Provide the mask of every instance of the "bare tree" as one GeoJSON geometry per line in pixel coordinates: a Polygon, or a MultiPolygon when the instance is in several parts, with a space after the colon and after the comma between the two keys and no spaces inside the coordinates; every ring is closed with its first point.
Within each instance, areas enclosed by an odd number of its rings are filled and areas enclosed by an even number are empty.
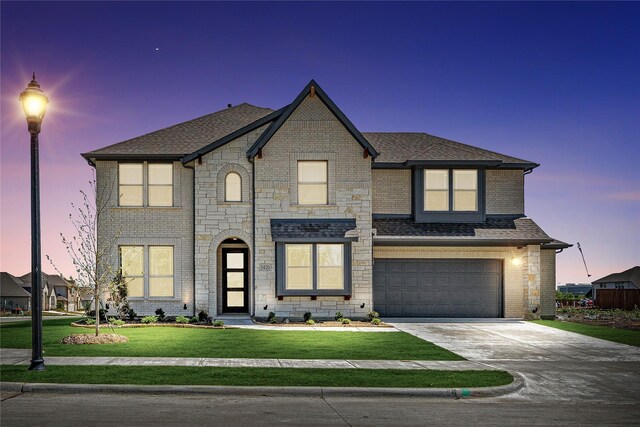
{"type": "MultiPolygon", "coordinates": [[[[118,237],[119,231],[110,236],[102,235],[98,241],[98,228],[114,227],[109,213],[109,209],[112,192],[112,186],[108,185],[99,190],[95,176],[89,183],[91,188],[90,196],[85,190],[80,190],[82,197],[81,205],[71,204],[73,213],[68,215],[75,230],[74,236],[66,236],[60,232],[61,238],[67,252],[71,258],[76,271],[75,282],[79,293],[93,297],[95,312],[95,335],[99,336],[100,312],[100,300],[109,294],[111,284],[116,273],[112,260],[118,237]]],[[[49,255],[46,256],[56,270],[61,274],[49,255]]]]}

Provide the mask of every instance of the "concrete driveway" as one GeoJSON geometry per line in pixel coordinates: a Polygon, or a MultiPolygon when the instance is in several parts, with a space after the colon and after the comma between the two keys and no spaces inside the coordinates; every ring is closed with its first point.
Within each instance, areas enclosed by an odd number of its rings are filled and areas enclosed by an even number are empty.
{"type": "Polygon", "coordinates": [[[560,400],[569,401],[594,401],[638,404],[640,400],[640,348],[611,342],[522,321],[497,320],[493,321],[483,321],[455,320],[437,321],[413,319],[383,319],[399,329],[452,351],[471,361],[520,373],[526,380],[526,387],[519,392],[501,399],[524,399],[536,401],[560,400]]]}

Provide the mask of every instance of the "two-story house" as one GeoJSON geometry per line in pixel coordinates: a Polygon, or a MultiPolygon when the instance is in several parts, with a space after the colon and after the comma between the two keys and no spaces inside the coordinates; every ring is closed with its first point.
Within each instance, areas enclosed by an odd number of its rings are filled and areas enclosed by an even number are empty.
{"type": "Polygon", "coordinates": [[[82,155],[96,170],[99,202],[109,203],[108,218],[99,224],[98,241],[118,240],[112,263],[129,279],[129,301],[138,314],[150,314],[160,306],[169,315],[191,315],[202,310],[214,318],[232,312],[263,318],[272,310],[280,317],[300,317],[308,310],[317,318],[333,317],[337,310],[350,317],[364,317],[372,308],[384,316],[465,317],[502,317],[525,318],[554,315],[555,251],[569,246],[550,237],[524,212],[524,179],[539,164],[421,133],[361,133],[318,85],[312,80],[290,104],[276,111],[243,104],[100,149],[82,155]]]}

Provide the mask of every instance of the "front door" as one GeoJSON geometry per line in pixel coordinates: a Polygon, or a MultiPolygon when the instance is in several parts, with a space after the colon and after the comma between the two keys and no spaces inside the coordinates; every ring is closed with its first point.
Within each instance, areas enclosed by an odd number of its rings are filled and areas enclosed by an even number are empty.
{"type": "Polygon", "coordinates": [[[248,248],[222,248],[222,274],[223,312],[229,312],[248,313],[248,248]]]}

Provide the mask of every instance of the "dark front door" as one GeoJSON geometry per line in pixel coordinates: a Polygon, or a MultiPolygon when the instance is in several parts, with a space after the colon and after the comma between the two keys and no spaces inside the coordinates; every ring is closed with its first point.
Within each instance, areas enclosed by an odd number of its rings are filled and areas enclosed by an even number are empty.
{"type": "Polygon", "coordinates": [[[244,313],[248,312],[248,249],[244,248],[222,248],[222,276],[223,312],[235,312],[244,313]]]}

